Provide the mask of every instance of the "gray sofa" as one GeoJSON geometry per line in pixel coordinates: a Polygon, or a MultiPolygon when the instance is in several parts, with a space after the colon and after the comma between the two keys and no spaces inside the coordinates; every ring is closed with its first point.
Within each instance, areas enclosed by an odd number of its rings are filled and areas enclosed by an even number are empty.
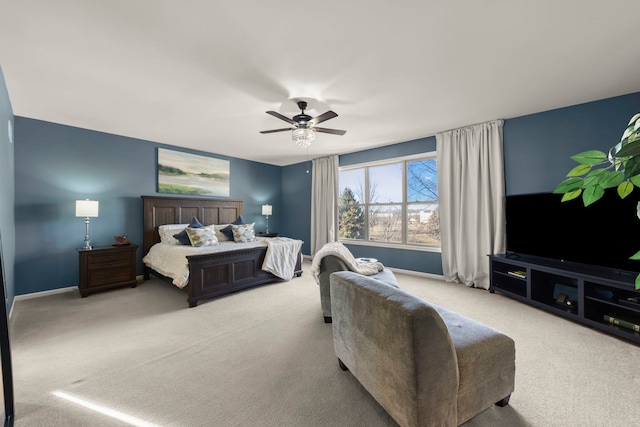
{"type": "MultiPolygon", "coordinates": [[[[332,255],[327,255],[320,260],[319,275],[318,274],[321,300],[321,307],[325,323],[332,323],[331,304],[330,279],[331,273],[342,271],[350,271],[349,267],[340,257],[332,255]]],[[[374,278],[392,286],[398,287],[397,281],[392,271],[385,268],[384,270],[374,275],[368,277],[374,278]]]]}
{"type": "Polygon", "coordinates": [[[515,367],[515,345],[513,339],[490,327],[441,307],[429,303],[401,289],[389,286],[378,280],[350,272],[339,272],[331,275],[330,279],[334,345],[341,369],[350,371],[362,385],[401,426],[458,426],[495,404],[506,406],[514,389],[515,367]]]}

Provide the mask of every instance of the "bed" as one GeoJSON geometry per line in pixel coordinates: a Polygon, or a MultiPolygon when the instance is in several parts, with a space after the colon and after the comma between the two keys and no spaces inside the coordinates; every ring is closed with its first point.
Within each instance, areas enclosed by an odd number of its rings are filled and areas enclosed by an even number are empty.
{"type": "MultiPolygon", "coordinates": [[[[213,253],[188,255],[188,283],[182,288],[188,295],[187,300],[190,307],[195,307],[199,301],[283,279],[270,272],[262,270],[268,247],[263,244],[257,245],[241,244],[239,249],[213,253]]],[[[158,227],[169,224],[189,224],[194,216],[204,225],[233,223],[242,213],[243,204],[241,200],[155,196],[141,196],[143,203],[143,257],[147,255],[153,246],[160,242],[158,227]]],[[[302,275],[302,256],[298,250],[293,273],[297,278],[302,275]]],[[[149,267],[145,263],[144,279],[148,280],[151,274],[166,278],[165,274],[149,267]]]]}

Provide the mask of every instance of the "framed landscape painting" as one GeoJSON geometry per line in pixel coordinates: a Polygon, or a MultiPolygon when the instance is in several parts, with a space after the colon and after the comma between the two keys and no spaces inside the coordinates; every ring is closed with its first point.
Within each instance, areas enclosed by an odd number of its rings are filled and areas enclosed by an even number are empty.
{"type": "Polygon", "coordinates": [[[158,193],[207,196],[229,197],[230,190],[229,181],[230,161],[182,152],[158,148],[158,193]]]}

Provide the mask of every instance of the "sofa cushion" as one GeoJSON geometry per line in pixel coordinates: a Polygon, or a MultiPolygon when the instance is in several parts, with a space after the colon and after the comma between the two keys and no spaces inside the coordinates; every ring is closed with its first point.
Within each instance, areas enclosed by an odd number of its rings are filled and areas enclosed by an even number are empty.
{"type": "Polygon", "coordinates": [[[394,274],[391,270],[385,268],[384,270],[374,275],[367,277],[370,277],[380,281],[388,285],[392,286],[396,288],[400,288],[400,287],[394,274]]]}
{"type": "Polygon", "coordinates": [[[505,397],[512,393],[514,386],[515,356],[515,343],[510,337],[486,325],[442,307],[434,306],[447,327],[457,355],[459,378],[458,403],[458,423],[464,423],[484,409],[496,403],[496,393],[500,396],[505,397]]]}

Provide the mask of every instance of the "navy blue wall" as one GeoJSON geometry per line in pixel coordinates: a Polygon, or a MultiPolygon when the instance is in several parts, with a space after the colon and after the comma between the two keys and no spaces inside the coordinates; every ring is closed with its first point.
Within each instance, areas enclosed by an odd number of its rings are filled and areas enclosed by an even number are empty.
{"type": "MultiPolygon", "coordinates": [[[[19,117],[15,117],[15,236],[15,289],[8,292],[16,295],[77,285],[78,271],[76,248],[83,244],[84,220],[74,217],[75,199],[88,198],[100,200],[100,216],[91,221],[92,242],[97,246],[110,245],[115,234],[127,234],[135,242],[141,243],[142,227],[142,206],[140,195],[156,194],[156,147],[177,148],[161,144],[19,117]]],[[[618,141],[630,117],[640,110],[640,93],[504,120],[505,175],[507,195],[552,191],[574,164],[568,156],[584,150],[596,148],[606,150],[618,141]]],[[[257,231],[265,228],[265,219],[260,214],[260,206],[265,202],[273,205],[273,216],[269,218],[271,231],[304,240],[303,253],[310,254],[311,162],[280,167],[208,153],[185,151],[231,160],[231,198],[245,200],[245,218],[256,223],[257,231]]],[[[350,245],[355,256],[371,256],[381,259],[390,267],[442,275],[440,253],[350,245]]],[[[430,137],[340,156],[340,166],[428,152],[435,150],[435,137],[430,137]]],[[[0,121],[13,118],[4,82],[0,82],[0,121]]],[[[12,225],[7,213],[0,209],[2,233],[11,235],[12,225]]],[[[13,254],[4,241],[6,263],[13,254]]],[[[4,185],[0,191],[10,193],[4,185]]],[[[139,260],[138,274],[143,270],[139,260]]],[[[7,145],[0,134],[0,143],[7,145]]],[[[3,166],[1,174],[7,173],[3,166]]]]}
{"type": "MultiPolygon", "coordinates": [[[[283,204],[281,227],[280,229],[275,228],[270,225],[270,230],[277,231],[283,236],[294,237],[303,240],[302,253],[310,255],[310,238],[311,194],[312,162],[306,162],[283,167],[282,170],[282,182],[283,204]]],[[[278,214],[274,210],[274,215],[278,214]]]]}
{"type": "Polygon", "coordinates": [[[13,123],[14,119],[11,105],[2,69],[0,67],[0,201],[0,235],[1,243],[0,252],[3,262],[2,269],[5,281],[4,283],[7,309],[9,310],[15,295],[14,263],[15,257],[15,235],[14,212],[14,143],[9,139],[9,134],[13,133],[13,123]],[[9,128],[11,126],[11,133],[9,128]]]}
{"type": "MultiPolygon", "coordinates": [[[[78,255],[76,249],[82,246],[85,232],[84,219],[75,217],[75,200],[87,198],[99,201],[99,217],[91,219],[90,229],[91,241],[94,246],[107,246],[112,244],[114,235],[127,234],[134,243],[142,244],[142,202],[140,195],[157,195],[157,147],[178,149],[167,145],[20,117],[15,117],[15,231],[17,236],[15,254],[16,295],[78,285],[78,255]]],[[[213,154],[181,149],[183,151],[230,160],[230,198],[245,200],[243,216],[248,221],[256,221],[256,230],[263,230],[267,221],[261,214],[261,204],[271,203],[275,212],[282,212],[282,168],[276,166],[213,154]]],[[[275,216],[270,218],[270,228],[277,230],[280,226],[280,219],[275,216]]],[[[142,273],[142,248],[138,252],[138,274],[142,273]]]]}
{"type": "Polygon", "coordinates": [[[506,195],[542,192],[551,192],[565,177],[567,172],[578,164],[568,157],[585,150],[598,149],[608,153],[609,148],[619,142],[628,122],[635,113],[640,112],[640,93],[632,94],[511,119],[505,121],[503,132],[504,143],[506,195]]]}

